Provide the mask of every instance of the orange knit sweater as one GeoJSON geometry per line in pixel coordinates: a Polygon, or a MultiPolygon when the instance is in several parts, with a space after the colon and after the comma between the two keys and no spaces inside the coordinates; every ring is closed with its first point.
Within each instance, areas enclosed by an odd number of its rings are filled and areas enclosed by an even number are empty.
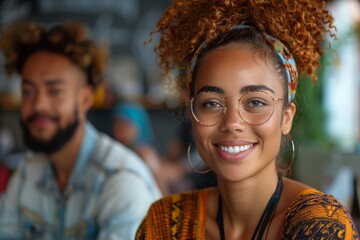
{"type": "MultiPolygon", "coordinates": [[[[333,197],[313,189],[308,189],[301,192],[295,200],[290,204],[277,239],[281,240],[300,239],[330,239],[335,240],[339,239],[346,240],[360,239],[351,218],[346,209],[333,197]]],[[[201,240],[205,239],[205,223],[207,207],[208,189],[184,193],[171,195],[163,198],[152,205],[146,217],[138,230],[136,240],[153,240],[157,239],[178,240],[187,240],[192,239],[201,240]]]]}

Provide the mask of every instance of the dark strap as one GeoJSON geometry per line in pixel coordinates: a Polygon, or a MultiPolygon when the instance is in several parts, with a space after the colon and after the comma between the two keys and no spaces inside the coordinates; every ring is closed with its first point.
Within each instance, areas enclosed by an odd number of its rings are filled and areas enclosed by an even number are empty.
{"type": "Polygon", "coordinates": [[[356,174],[354,174],[353,179],[353,200],[351,210],[351,215],[357,220],[359,220],[360,218],[360,208],[357,190],[357,186],[358,182],[357,183],[357,178],[356,174]]]}
{"type": "Polygon", "coordinates": [[[224,224],[223,220],[222,205],[221,195],[219,194],[218,208],[217,217],[217,222],[220,234],[220,238],[221,240],[225,240],[224,224]]]}
{"type": "MultiPolygon", "coordinates": [[[[261,240],[265,230],[268,224],[270,219],[273,214],[277,204],[280,198],[283,186],[283,183],[282,178],[279,174],[279,179],[277,185],[277,186],[266,207],[258,223],[254,233],[251,239],[253,240],[258,239],[256,240],[261,240]]],[[[217,216],[217,222],[220,234],[220,238],[221,240],[225,240],[225,234],[223,216],[222,204],[221,195],[219,195],[219,200],[217,216]]]]}

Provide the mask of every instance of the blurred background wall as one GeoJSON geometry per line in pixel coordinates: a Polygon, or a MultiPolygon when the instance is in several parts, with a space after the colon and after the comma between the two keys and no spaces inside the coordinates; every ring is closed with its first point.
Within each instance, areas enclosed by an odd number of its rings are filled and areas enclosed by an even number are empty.
{"type": "MultiPolygon", "coordinates": [[[[144,41],[148,38],[158,19],[170,0],[25,0],[0,0],[0,28],[18,20],[29,19],[48,25],[71,19],[80,20],[87,24],[93,37],[109,47],[111,56],[104,85],[96,90],[96,101],[88,119],[100,130],[112,135],[112,108],[119,102],[127,100],[135,101],[144,105],[150,114],[160,152],[165,154],[171,148],[174,141],[179,140],[185,147],[188,142],[188,126],[181,120],[185,117],[182,110],[176,110],[181,97],[178,93],[170,91],[167,80],[162,78],[153,53],[153,42],[144,47],[144,41]]],[[[305,77],[301,76],[297,98],[298,109],[292,134],[296,147],[296,153],[291,176],[323,191],[327,191],[336,195],[350,208],[354,200],[354,176],[360,175],[360,59],[360,0],[334,0],[327,2],[329,10],[333,12],[336,21],[338,40],[326,42],[326,47],[331,46],[323,57],[321,66],[318,72],[319,81],[315,84],[305,77]]],[[[8,157],[24,150],[19,126],[18,109],[20,98],[19,86],[20,80],[16,75],[8,79],[5,75],[4,70],[0,68],[0,158],[15,162],[8,157]]],[[[4,60],[0,53],[0,62],[4,60]]]]}

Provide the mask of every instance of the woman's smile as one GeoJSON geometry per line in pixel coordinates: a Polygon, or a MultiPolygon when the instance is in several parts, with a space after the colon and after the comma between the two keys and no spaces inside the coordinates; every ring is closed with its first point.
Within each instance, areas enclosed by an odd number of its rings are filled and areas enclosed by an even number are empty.
{"type": "Polygon", "coordinates": [[[233,141],[230,142],[228,141],[215,144],[214,144],[217,152],[221,158],[222,159],[226,161],[240,161],[245,158],[249,156],[257,144],[257,143],[253,142],[233,141]]]}
{"type": "Polygon", "coordinates": [[[222,149],[220,150],[227,152],[231,154],[236,154],[240,152],[243,152],[249,149],[249,148],[253,146],[253,144],[247,144],[249,145],[235,146],[218,146],[222,149]]]}

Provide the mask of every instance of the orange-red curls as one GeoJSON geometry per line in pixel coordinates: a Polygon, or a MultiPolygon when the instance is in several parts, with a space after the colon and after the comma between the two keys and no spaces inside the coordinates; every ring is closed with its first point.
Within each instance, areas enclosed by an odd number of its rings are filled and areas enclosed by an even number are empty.
{"type": "MultiPolygon", "coordinates": [[[[217,39],[223,34],[229,31],[233,26],[245,23],[254,26],[259,30],[264,31],[280,40],[289,50],[292,54],[296,62],[298,72],[309,74],[313,80],[317,79],[315,72],[320,62],[320,55],[323,55],[322,43],[324,39],[324,34],[328,34],[333,37],[335,28],[333,25],[334,20],[332,16],[325,8],[325,2],[322,0],[313,1],[305,0],[191,0],[175,0],[171,6],[166,10],[153,33],[160,33],[160,41],[155,49],[161,66],[163,67],[165,74],[176,67],[185,70],[190,68],[192,56],[203,41],[210,43],[217,39]]],[[[187,71],[182,71],[178,78],[180,82],[188,81],[187,71]]]]}

